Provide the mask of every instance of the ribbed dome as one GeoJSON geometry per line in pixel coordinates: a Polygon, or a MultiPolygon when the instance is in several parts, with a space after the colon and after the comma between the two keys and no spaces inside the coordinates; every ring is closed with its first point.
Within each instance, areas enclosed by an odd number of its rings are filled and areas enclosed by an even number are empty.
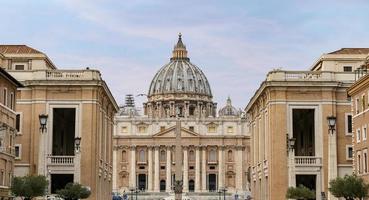
{"type": "Polygon", "coordinates": [[[174,48],[173,52],[173,56],[168,64],[164,65],[156,74],[151,82],[149,91],[148,96],[159,94],[178,93],[184,93],[205,95],[211,97],[212,97],[210,86],[206,77],[202,71],[198,67],[191,63],[189,58],[187,56],[187,51],[185,46],[182,41],[180,33],[178,41],[174,48]]]}

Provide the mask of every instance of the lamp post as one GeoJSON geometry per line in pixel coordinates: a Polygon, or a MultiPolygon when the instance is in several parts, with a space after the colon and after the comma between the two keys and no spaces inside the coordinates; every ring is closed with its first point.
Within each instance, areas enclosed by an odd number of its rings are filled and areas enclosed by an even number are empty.
{"type": "Polygon", "coordinates": [[[291,138],[290,139],[289,134],[287,134],[287,144],[288,162],[288,177],[289,183],[288,181],[289,187],[295,187],[296,185],[295,167],[295,154],[294,152],[295,148],[296,138],[291,138]]]}
{"type": "Polygon", "coordinates": [[[223,200],[227,199],[226,198],[226,191],[228,190],[224,187],[225,188],[221,188],[220,191],[222,194],[223,192],[223,200]]]}
{"type": "Polygon", "coordinates": [[[133,200],[133,193],[135,189],[133,188],[131,188],[129,189],[131,193],[130,192],[131,196],[131,199],[133,200]]]}
{"type": "MultiPolygon", "coordinates": [[[[331,180],[335,179],[337,176],[337,151],[336,136],[335,132],[336,128],[336,117],[332,115],[327,117],[328,129],[328,135],[329,133],[328,140],[328,182],[331,180]]],[[[330,193],[332,192],[328,192],[328,199],[332,200],[337,199],[330,193]]]]}
{"type": "Polygon", "coordinates": [[[221,200],[221,196],[222,192],[220,189],[218,192],[218,200],[221,200]]]}
{"type": "MultiPolygon", "coordinates": [[[[41,135],[40,136],[39,152],[38,165],[38,174],[41,175],[45,176],[47,180],[49,179],[49,175],[47,172],[47,157],[46,153],[47,143],[46,139],[47,129],[47,125],[48,115],[46,114],[41,114],[39,115],[40,131],[41,135]]],[[[47,194],[49,190],[49,187],[45,188],[46,192],[47,194]]]]}

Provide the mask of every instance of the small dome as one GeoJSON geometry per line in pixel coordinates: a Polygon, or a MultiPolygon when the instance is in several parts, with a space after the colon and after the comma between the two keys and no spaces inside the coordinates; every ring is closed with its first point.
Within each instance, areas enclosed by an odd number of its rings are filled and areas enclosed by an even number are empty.
{"type": "Polygon", "coordinates": [[[228,97],[227,101],[226,106],[220,109],[219,112],[219,116],[239,116],[240,112],[234,107],[232,105],[230,97],[228,97]]]}
{"type": "Polygon", "coordinates": [[[177,43],[174,48],[173,52],[173,56],[168,64],[164,65],[156,74],[151,82],[148,94],[149,97],[153,95],[160,94],[169,94],[178,93],[182,94],[184,93],[205,95],[211,97],[212,97],[210,86],[206,77],[204,73],[198,67],[191,63],[189,58],[187,56],[187,51],[185,46],[182,41],[181,34],[179,34],[179,38],[177,43]]]}

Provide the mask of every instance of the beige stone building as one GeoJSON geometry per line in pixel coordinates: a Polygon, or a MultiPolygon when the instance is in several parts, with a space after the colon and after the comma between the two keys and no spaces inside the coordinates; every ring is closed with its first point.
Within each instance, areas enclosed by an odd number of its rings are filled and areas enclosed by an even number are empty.
{"type": "Polygon", "coordinates": [[[175,165],[176,123],[180,122],[180,129],[183,163],[182,169],[183,173],[183,191],[186,198],[198,199],[217,198],[217,192],[223,188],[227,188],[227,195],[236,194],[243,196],[244,191],[248,190],[247,172],[250,156],[249,137],[245,121],[240,111],[233,107],[229,98],[226,105],[222,108],[217,116],[217,105],[212,100],[211,88],[204,73],[196,66],[192,64],[187,56],[186,48],[180,36],[178,42],[175,46],[169,63],[163,66],[155,75],[151,83],[147,96],[148,100],[144,105],[144,113],[140,114],[134,105],[132,96],[127,96],[126,103],[115,118],[114,152],[113,181],[113,191],[123,193],[135,188],[141,191],[140,198],[155,199],[172,196],[173,190],[173,184],[175,180],[175,165]]]}
{"type": "Polygon", "coordinates": [[[251,188],[254,199],[261,200],[280,200],[285,199],[286,192],[288,187],[302,184],[316,192],[316,199],[322,199],[323,195],[330,199],[336,199],[328,193],[328,186],[330,179],[352,173],[352,130],[350,125],[352,120],[351,105],[346,92],[355,79],[354,71],[362,65],[368,53],[369,49],[355,48],[344,48],[337,51],[322,55],[314,64],[309,71],[292,71],[274,70],[268,73],[266,79],[257,90],[245,109],[252,138],[251,145],[251,188]],[[329,128],[326,117],[336,117],[336,125],[329,128]]]}
{"type": "Polygon", "coordinates": [[[23,87],[20,83],[4,70],[0,67],[0,199],[6,200],[11,198],[10,187],[12,178],[14,174],[14,162],[17,157],[19,149],[14,146],[14,139],[18,128],[17,123],[19,119],[16,116],[15,108],[16,96],[17,87],[23,87]]]}
{"type": "Polygon", "coordinates": [[[44,53],[24,45],[0,45],[0,65],[25,86],[17,91],[16,111],[19,122],[19,127],[16,134],[15,145],[18,150],[16,158],[14,173],[17,177],[29,174],[38,174],[45,175],[49,181],[49,193],[53,193],[69,182],[78,182],[90,188],[92,193],[89,199],[99,200],[111,198],[112,184],[112,145],[113,119],[118,107],[99,71],[87,68],[82,70],[59,70],[44,53]],[[40,123],[39,115],[47,115],[47,122],[43,129],[40,123]]]}
{"type": "Polygon", "coordinates": [[[369,65],[369,56],[366,63],[360,68],[356,72],[357,78],[358,80],[348,89],[348,94],[351,98],[352,106],[352,110],[351,108],[353,114],[352,121],[353,143],[353,149],[350,153],[350,155],[353,159],[353,167],[354,171],[357,175],[361,177],[369,184],[368,155],[368,147],[369,149],[368,135],[369,117],[367,114],[369,107],[369,77],[367,74],[366,76],[369,65]]]}

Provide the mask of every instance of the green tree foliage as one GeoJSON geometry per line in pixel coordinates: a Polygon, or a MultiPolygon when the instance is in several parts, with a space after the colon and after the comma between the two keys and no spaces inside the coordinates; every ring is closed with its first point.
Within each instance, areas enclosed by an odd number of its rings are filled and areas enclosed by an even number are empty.
{"type": "Polygon", "coordinates": [[[22,177],[14,177],[12,181],[11,190],[12,194],[16,196],[17,197],[21,197],[25,200],[30,200],[38,196],[44,196],[48,185],[48,181],[47,181],[45,176],[26,176],[22,177]]]}
{"type": "Polygon", "coordinates": [[[363,179],[354,174],[352,175],[345,175],[345,177],[338,177],[335,179],[330,181],[330,186],[329,191],[336,197],[342,197],[346,199],[347,200],[353,200],[357,198],[363,198],[368,196],[368,193],[369,185],[365,183],[363,179]]]}
{"type": "Polygon", "coordinates": [[[66,188],[57,191],[56,193],[61,197],[66,200],[75,200],[88,198],[90,196],[91,192],[88,188],[85,187],[80,184],[76,183],[69,183],[64,187],[66,188]]]}
{"type": "Polygon", "coordinates": [[[286,194],[286,198],[291,199],[305,200],[310,199],[315,199],[315,192],[302,185],[299,185],[299,186],[295,188],[296,187],[289,187],[286,194]]]}

